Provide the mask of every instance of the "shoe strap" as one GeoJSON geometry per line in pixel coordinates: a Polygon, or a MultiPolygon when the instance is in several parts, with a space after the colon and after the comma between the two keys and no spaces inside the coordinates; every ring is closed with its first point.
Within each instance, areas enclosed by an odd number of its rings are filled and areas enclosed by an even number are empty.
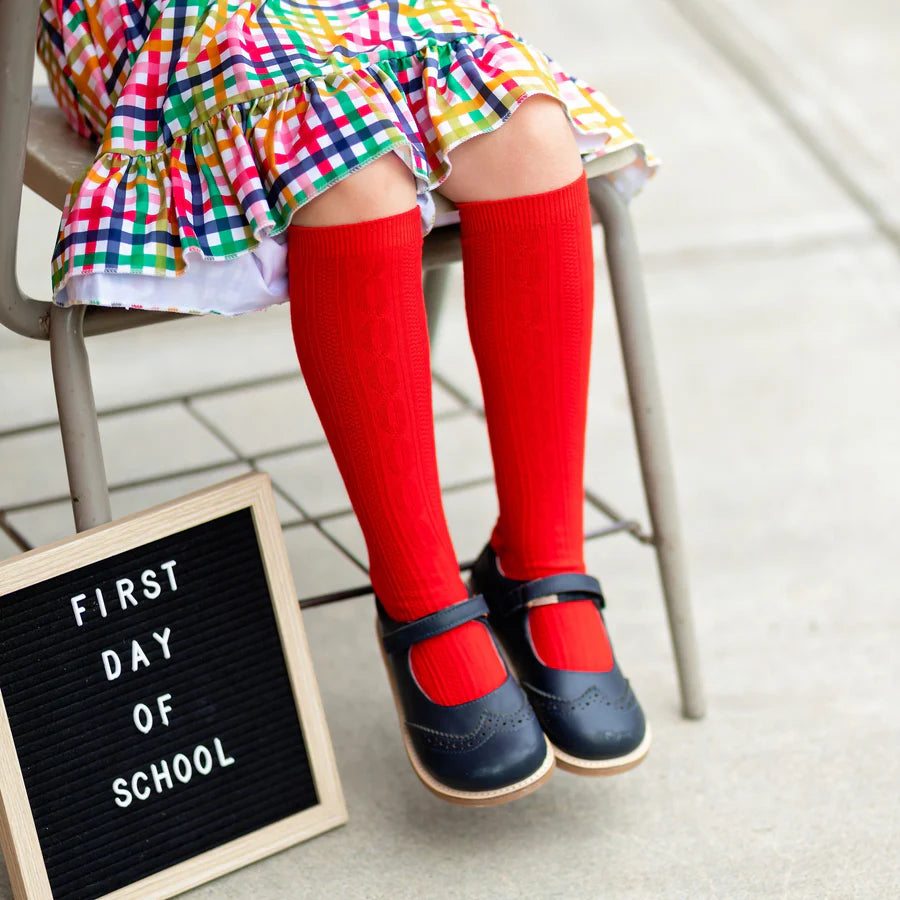
{"type": "Polygon", "coordinates": [[[487,617],[489,610],[484,597],[480,594],[463,601],[452,605],[422,618],[406,623],[395,622],[385,615],[381,614],[382,642],[387,653],[394,654],[408,650],[413,644],[448,631],[462,624],[480,617],[487,617]]]}
{"type": "Polygon", "coordinates": [[[494,604],[493,612],[505,616],[509,616],[531,605],[537,605],[535,601],[555,594],[561,602],[565,602],[591,598],[600,609],[604,608],[605,602],[598,579],[582,573],[564,573],[536,579],[525,583],[513,589],[494,604]]]}

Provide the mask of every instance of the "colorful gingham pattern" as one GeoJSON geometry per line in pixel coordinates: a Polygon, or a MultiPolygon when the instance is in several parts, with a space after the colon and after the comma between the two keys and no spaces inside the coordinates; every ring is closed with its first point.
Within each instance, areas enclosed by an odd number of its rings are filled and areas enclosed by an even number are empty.
{"type": "MultiPolygon", "coordinates": [[[[53,262],[53,284],[56,297],[71,276],[113,272],[152,275],[183,275],[189,253],[220,261],[254,250],[262,239],[283,232],[297,208],[363,164],[395,148],[416,176],[419,193],[437,187],[449,172],[446,153],[464,140],[498,126],[524,97],[541,92],[561,99],[576,130],[597,140],[584,160],[637,141],[623,119],[600,94],[502,25],[497,9],[487,0],[343,0],[243,2],[230,0],[42,0],[38,49],[55,95],[73,128],[100,141],[96,162],[68,194],[53,262]]],[[[208,300],[184,312],[213,309],[208,300]]],[[[650,172],[642,152],[639,176],[650,172]]]]}

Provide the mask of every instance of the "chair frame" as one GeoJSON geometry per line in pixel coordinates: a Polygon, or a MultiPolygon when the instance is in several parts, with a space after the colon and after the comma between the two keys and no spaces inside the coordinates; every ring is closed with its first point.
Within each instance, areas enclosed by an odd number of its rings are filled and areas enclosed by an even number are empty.
{"type": "MultiPolygon", "coordinates": [[[[0,324],[26,337],[49,341],[53,376],[76,530],[83,531],[111,520],[111,511],[85,337],[178,318],[177,314],[81,306],[63,308],[24,296],[16,278],[16,250],[22,186],[31,187],[59,208],[63,200],[50,185],[71,160],[47,160],[41,156],[40,122],[32,121],[29,131],[38,0],[0,0],[0,135],[0,208],[8,211],[0,220],[0,324]]],[[[605,252],[645,494],[652,530],[646,535],[635,522],[624,519],[597,497],[591,499],[615,521],[613,526],[588,537],[625,530],[655,549],[680,688],[682,714],[693,720],[705,715],[705,703],[671,459],[638,248],[626,200],[606,176],[634,160],[635,149],[626,146],[586,165],[593,212],[603,229],[605,252]]],[[[425,239],[423,251],[423,283],[430,333],[434,333],[446,294],[448,265],[461,259],[458,224],[435,228],[425,239]]],[[[303,601],[305,607],[369,592],[370,586],[303,601]]],[[[88,144],[72,132],[72,145],[88,144]]],[[[77,156],[84,158],[84,145],[77,156]]]]}

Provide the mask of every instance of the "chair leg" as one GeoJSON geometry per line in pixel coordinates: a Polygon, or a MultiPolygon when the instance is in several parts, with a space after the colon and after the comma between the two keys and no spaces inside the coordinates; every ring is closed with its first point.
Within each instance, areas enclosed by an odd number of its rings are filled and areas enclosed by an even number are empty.
{"type": "Polygon", "coordinates": [[[52,371],[76,530],[81,532],[111,520],[111,511],[88,359],[83,332],[85,306],[66,308],[52,306],[50,314],[50,346],[52,371]]]}
{"type": "Polygon", "coordinates": [[[449,273],[449,268],[446,264],[439,267],[426,270],[423,276],[423,287],[426,310],[428,332],[430,341],[434,341],[437,331],[438,324],[446,296],[449,273]]]}
{"type": "Polygon", "coordinates": [[[705,714],[705,701],[684,556],[671,460],[643,284],[641,264],[626,200],[607,178],[595,178],[589,184],[591,196],[604,230],[605,248],[641,468],[680,685],[683,716],[697,720],[705,714]]]}

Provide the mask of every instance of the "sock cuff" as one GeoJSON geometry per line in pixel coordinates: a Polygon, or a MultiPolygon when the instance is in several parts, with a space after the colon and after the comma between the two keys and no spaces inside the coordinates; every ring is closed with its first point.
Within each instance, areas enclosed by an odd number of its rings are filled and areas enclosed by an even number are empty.
{"type": "Polygon", "coordinates": [[[583,170],[580,175],[568,185],[545,192],[508,198],[463,202],[455,204],[459,210],[461,227],[467,233],[475,233],[561,222],[569,222],[583,214],[590,204],[586,174],[583,170]]]}
{"type": "Polygon", "coordinates": [[[303,226],[293,225],[288,228],[289,251],[294,252],[300,251],[318,257],[329,256],[345,256],[349,254],[361,254],[422,244],[421,216],[417,205],[407,211],[385,217],[344,224],[324,226],[303,226]]]}

